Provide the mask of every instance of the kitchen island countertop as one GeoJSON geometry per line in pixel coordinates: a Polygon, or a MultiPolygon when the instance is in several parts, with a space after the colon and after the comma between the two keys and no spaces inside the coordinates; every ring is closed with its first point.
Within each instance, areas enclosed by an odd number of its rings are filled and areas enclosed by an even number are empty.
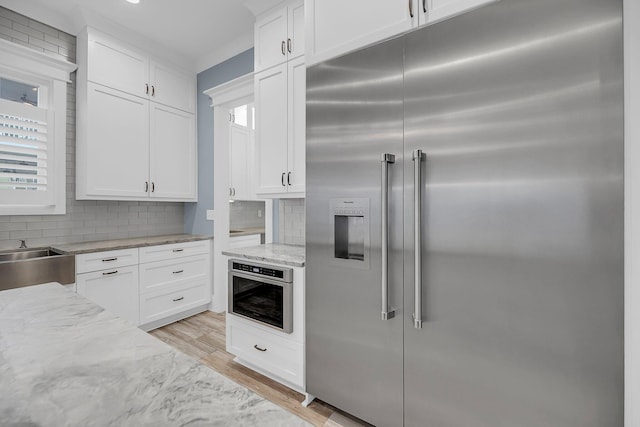
{"type": "Polygon", "coordinates": [[[0,400],[0,417],[3,425],[56,426],[185,426],[310,426],[306,422],[120,319],[81,296],[67,290],[58,284],[46,284],[0,292],[0,382],[4,391],[0,400]]]}
{"type": "Polygon", "coordinates": [[[231,248],[221,251],[223,255],[265,262],[269,262],[297,267],[303,267],[305,264],[305,247],[301,245],[295,245],[271,243],[269,244],[259,245],[237,248],[231,248]]]}

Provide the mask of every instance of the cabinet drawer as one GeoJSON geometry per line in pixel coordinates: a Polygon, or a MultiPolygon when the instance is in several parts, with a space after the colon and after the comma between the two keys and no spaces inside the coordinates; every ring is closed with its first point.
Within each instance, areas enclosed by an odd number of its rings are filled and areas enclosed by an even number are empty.
{"type": "Polygon", "coordinates": [[[138,279],[138,266],[126,266],[95,272],[91,272],[77,275],[77,293],[84,296],[114,314],[130,322],[135,325],[138,325],[138,308],[139,302],[138,279]]]}
{"type": "Polygon", "coordinates": [[[190,242],[153,246],[140,248],[140,263],[152,262],[154,261],[175,259],[200,254],[208,254],[210,250],[210,240],[205,240],[203,241],[190,242]]]}
{"type": "Polygon", "coordinates": [[[227,331],[229,335],[227,340],[228,344],[228,351],[242,359],[263,369],[295,385],[303,386],[303,345],[278,337],[272,334],[240,326],[231,321],[227,331]]]}
{"type": "Polygon", "coordinates": [[[211,297],[211,290],[210,285],[207,280],[195,280],[177,288],[144,294],[140,296],[140,324],[146,324],[164,318],[183,311],[210,303],[211,297]]]}
{"type": "Polygon", "coordinates": [[[142,264],[140,266],[140,292],[145,293],[159,290],[184,281],[202,280],[209,276],[210,263],[208,254],[169,260],[165,260],[142,264]]]}
{"type": "Polygon", "coordinates": [[[76,273],[78,274],[107,269],[119,268],[138,264],[138,248],[128,249],[81,254],[76,256],[76,273]]]}

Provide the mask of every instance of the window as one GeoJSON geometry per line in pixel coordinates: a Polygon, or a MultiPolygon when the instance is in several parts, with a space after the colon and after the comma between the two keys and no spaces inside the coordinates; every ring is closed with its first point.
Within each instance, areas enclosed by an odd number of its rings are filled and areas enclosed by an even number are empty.
{"type": "Polygon", "coordinates": [[[0,39],[0,215],[64,214],[66,209],[65,161],[66,151],[66,96],[69,73],[75,69],[75,65],[0,39]]]}

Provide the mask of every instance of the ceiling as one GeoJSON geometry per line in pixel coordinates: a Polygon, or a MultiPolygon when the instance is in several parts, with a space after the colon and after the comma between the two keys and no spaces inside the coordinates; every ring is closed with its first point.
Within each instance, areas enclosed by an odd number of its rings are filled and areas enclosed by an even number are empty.
{"type": "Polygon", "coordinates": [[[0,5],[75,35],[87,24],[109,32],[117,32],[116,36],[129,39],[135,39],[135,44],[144,44],[144,48],[152,47],[168,56],[187,62],[187,67],[196,71],[201,71],[253,46],[253,25],[255,17],[243,4],[243,0],[142,0],[136,5],[120,0],[0,0],[0,5]]]}

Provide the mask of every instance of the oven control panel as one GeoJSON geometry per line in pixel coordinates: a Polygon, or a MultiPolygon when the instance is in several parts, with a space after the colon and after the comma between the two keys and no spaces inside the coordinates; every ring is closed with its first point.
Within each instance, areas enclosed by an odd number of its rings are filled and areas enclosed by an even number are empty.
{"type": "Polygon", "coordinates": [[[292,279],[292,270],[287,268],[280,268],[273,266],[240,262],[236,260],[231,260],[230,263],[231,267],[230,272],[245,272],[253,275],[272,278],[290,282],[292,279]]]}

